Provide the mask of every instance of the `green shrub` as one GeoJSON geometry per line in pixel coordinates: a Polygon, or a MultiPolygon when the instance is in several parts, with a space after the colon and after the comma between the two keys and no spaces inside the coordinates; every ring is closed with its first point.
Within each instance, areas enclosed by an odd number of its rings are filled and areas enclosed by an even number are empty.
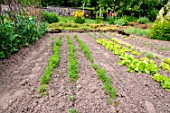
{"type": "Polygon", "coordinates": [[[52,23],[60,21],[59,20],[57,14],[52,12],[43,11],[41,12],[42,20],[43,20],[49,23],[52,23]]]}
{"type": "Polygon", "coordinates": [[[150,19],[149,21],[149,18],[145,17],[140,17],[137,21],[138,23],[143,24],[149,23],[150,19]]]}
{"type": "Polygon", "coordinates": [[[151,31],[149,36],[151,37],[149,38],[161,40],[165,40],[170,41],[170,21],[165,20],[163,21],[155,21],[151,27],[150,30],[151,31]]]}
{"type": "Polygon", "coordinates": [[[7,17],[3,16],[1,17],[5,20],[3,23],[1,19],[0,22],[0,59],[9,57],[12,53],[18,51],[21,47],[26,46],[27,46],[31,43],[33,43],[37,40],[43,35],[44,35],[47,29],[47,27],[46,23],[42,23],[38,22],[36,23],[35,17],[31,16],[23,16],[19,15],[15,18],[17,18],[16,24],[15,26],[13,21],[8,19],[7,17]]]}
{"type": "Polygon", "coordinates": [[[126,33],[131,34],[135,34],[141,36],[149,36],[150,32],[150,30],[148,29],[144,29],[132,27],[129,28],[124,30],[125,32],[126,33]]]}

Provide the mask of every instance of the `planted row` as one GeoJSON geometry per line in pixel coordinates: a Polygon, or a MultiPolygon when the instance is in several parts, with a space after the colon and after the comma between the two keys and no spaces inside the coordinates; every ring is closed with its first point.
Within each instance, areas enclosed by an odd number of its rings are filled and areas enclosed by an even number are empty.
{"type": "Polygon", "coordinates": [[[78,38],[77,35],[74,35],[74,38],[79,42],[81,49],[84,53],[88,59],[89,59],[92,64],[93,68],[96,70],[97,74],[102,82],[103,82],[103,88],[106,93],[110,95],[110,98],[111,100],[115,98],[116,96],[116,91],[112,86],[111,82],[111,78],[107,76],[105,70],[101,68],[96,64],[95,64],[92,56],[89,49],[83,42],[83,41],[78,38]]]}
{"type": "Polygon", "coordinates": [[[46,94],[47,93],[46,91],[46,87],[50,79],[54,69],[55,69],[57,64],[59,63],[60,55],[60,49],[62,36],[61,35],[58,39],[57,37],[57,40],[53,47],[53,52],[55,53],[51,56],[50,57],[48,63],[48,64],[45,71],[43,75],[40,79],[41,85],[38,90],[42,96],[46,94]]]}
{"type": "MultiPolygon", "coordinates": [[[[138,52],[135,46],[131,46],[131,44],[128,44],[121,41],[115,38],[112,38],[102,33],[101,34],[105,37],[111,39],[115,45],[119,45],[120,47],[123,46],[125,47],[121,47],[127,51],[125,52],[131,52],[131,54],[139,56],[141,56],[142,52],[143,51],[138,52]]],[[[118,51],[117,49],[116,51],[118,51]]]]}
{"type": "Polygon", "coordinates": [[[91,62],[93,63],[94,61],[93,57],[92,57],[89,49],[83,42],[83,41],[78,38],[77,35],[74,35],[74,37],[80,45],[80,46],[82,50],[85,54],[86,56],[90,61],[91,62]]]}
{"type": "Polygon", "coordinates": [[[78,76],[78,69],[77,60],[75,56],[74,49],[75,51],[73,43],[70,38],[69,35],[66,35],[67,40],[68,44],[69,58],[69,66],[68,70],[69,72],[69,77],[72,82],[75,82],[77,80],[78,76]]]}
{"type": "Polygon", "coordinates": [[[166,71],[168,71],[169,74],[170,72],[170,58],[166,58],[162,61],[164,62],[161,62],[161,68],[166,71]]]}
{"type": "Polygon", "coordinates": [[[157,74],[156,73],[153,77],[154,80],[160,83],[160,84],[163,88],[169,92],[170,92],[170,78],[167,77],[163,75],[157,74]]]}
{"type": "MultiPolygon", "coordinates": [[[[106,48],[114,53],[114,54],[119,55],[119,56],[121,60],[119,60],[118,64],[120,65],[124,65],[128,67],[128,72],[134,72],[150,74],[154,75],[154,77],[159,75],[160,76],[159,72],[158,67],[153,60],[150,60],[146,57],[144,57],[140,59],[135,58],[134,56],[129,54],[125,53],[124,49],[120,46],[122,45],[116,45],[115,47],[115,43],[114,43],[110,41],[108,41],[104,39],[99,39],[98,38],[97,43],[102,45],[106,47],[106,48]]],[[[165,88],[164,86],[166,86],[166,89],[170,89],[170,83],[169,78],[165,79],[164,77],[159,77],[162,78],[160,82],[162,87],[165,88]]],[[[166,62],[170,61],[168,60],[164,61],[166,62]]],[[[157,81],[159,80],[153,79],[157,81]]],[[[127,49],[126,51],[128,51],[127,49]]],[[[163,76],[162,74],[161,76],[163,76]]]]}

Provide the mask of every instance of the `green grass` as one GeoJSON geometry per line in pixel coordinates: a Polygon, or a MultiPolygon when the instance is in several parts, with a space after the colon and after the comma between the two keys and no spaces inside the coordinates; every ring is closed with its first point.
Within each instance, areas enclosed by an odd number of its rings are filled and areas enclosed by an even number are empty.
{"type": "Polygon", "coordinates": [[[48,63],[48,64],[45,71],[43,75],[40,79],[41,85],[38,89],[38,92],[39,90],[41,96],[45,95],[47,93],[46,91],[46,87],[50,79],[54,69],[55,69],[57,64],[59,63],[60,55],[60,49],[62,36],[60,36],[57,40],[54,46],[53,45],[53,50],[54,54],[51,56],[50,57],[48,63]]]}
{"type": "Polygon", "coordinates": [[[69,35],[66,35],[67,40],[68,44],[69,58],[69,65],[68,69],[69,73],[68,71],[69,75],[69,77],[72,82],[75,83],[78,77],[78,70],[77,60],[75,57],[74,49],[75,51],[73,43],[70,38],[69,35]]]}

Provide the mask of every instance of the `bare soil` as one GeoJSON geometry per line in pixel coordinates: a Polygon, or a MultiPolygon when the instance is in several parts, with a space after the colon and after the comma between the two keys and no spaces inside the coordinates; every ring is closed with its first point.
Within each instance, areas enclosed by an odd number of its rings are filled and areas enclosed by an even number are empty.
{"type": "MultiPolygon", "coordinates": [[[[108,103],[108,95],[106,95],[102,89],[102,83],[97,76],[95,71],[92,67],[91,64],[84,54],[79,48],[79,44],[75,40],[73,37],[73,33],[68,33],[74,43],[76,49],[75,51],[78,62],[78,67],[79,77],[76,84],[72,84],[69,79],[68,74],[68,47],[66,37],[65,38],[66,33],[62,33],[58,34],[47,34],[34,44],[22,49],[17,53],[12,56],[8,59],[0,60],[0,113],[67,113],[69,108],[75,107],[79,113],[148,113],[170,113],[170,94],[160,86],[161,85],[153,80],[151,75],[142,74],[134,73],[128,73],[126,70],[127,68],[123,66],[119,66],[118,63],[119,58],[109,51],[100,45],[96,44],[95,39],[91,38],[85,33],[76,33],[81,40],[88,46],[94,59],[95,63],[99,65],[106,70],[108,76],[111,77],[113,86],[117,92],[117,96],[113,103],[111,104],[108,103]],[[48,85],[48,94],[41,98],[37,90],[40,85],[39,80],[45,70],[49,58],[52,53],[52,40],[48,37],[52,36],[57,37],[62,34],[63,36],[61,48],[61,57],[60,61],[51,77],[51,79],[48,85]]],[[[169,42],[153,41],[154,42],[162,47],[169,47],[169,42]]],[[[135,36],[136,43],[134,42],[122,39],[123,40],[134,44],[139,47],[142,47],[142,40],[139,44],[135,36]]],[[[161,53],[153,49],[153,51],[165,56],[169,55],[170,56],[169,52],[165,52],[161,53]]],[[[144,37],[144,41],[148,42],[151,40],[144,37]]],[[[147,49],[151,50],[149,46],[147,49]]]]}

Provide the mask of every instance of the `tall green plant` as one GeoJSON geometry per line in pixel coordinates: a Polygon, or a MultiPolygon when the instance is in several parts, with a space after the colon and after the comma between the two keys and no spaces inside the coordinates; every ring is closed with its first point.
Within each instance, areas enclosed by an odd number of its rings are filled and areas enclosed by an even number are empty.
{"type": "Polygon", "coordinates": [[[0,58],[5,58],[9,57],[12,53],[18,51],[21,47],[26,46],[27,46],[31,43],[35,43],[36,39],[37,40],[44,35],[47,29],[47,27],[46,23],[36,22],[35,17],[31,16],[26,16],[18,15],[16,16],[17,20],[15,24],[14,23],[14,22],[5,16],[2,16],[1,14],[1,18],[4,18],[0,20],[0,54],[0,58]]]}

